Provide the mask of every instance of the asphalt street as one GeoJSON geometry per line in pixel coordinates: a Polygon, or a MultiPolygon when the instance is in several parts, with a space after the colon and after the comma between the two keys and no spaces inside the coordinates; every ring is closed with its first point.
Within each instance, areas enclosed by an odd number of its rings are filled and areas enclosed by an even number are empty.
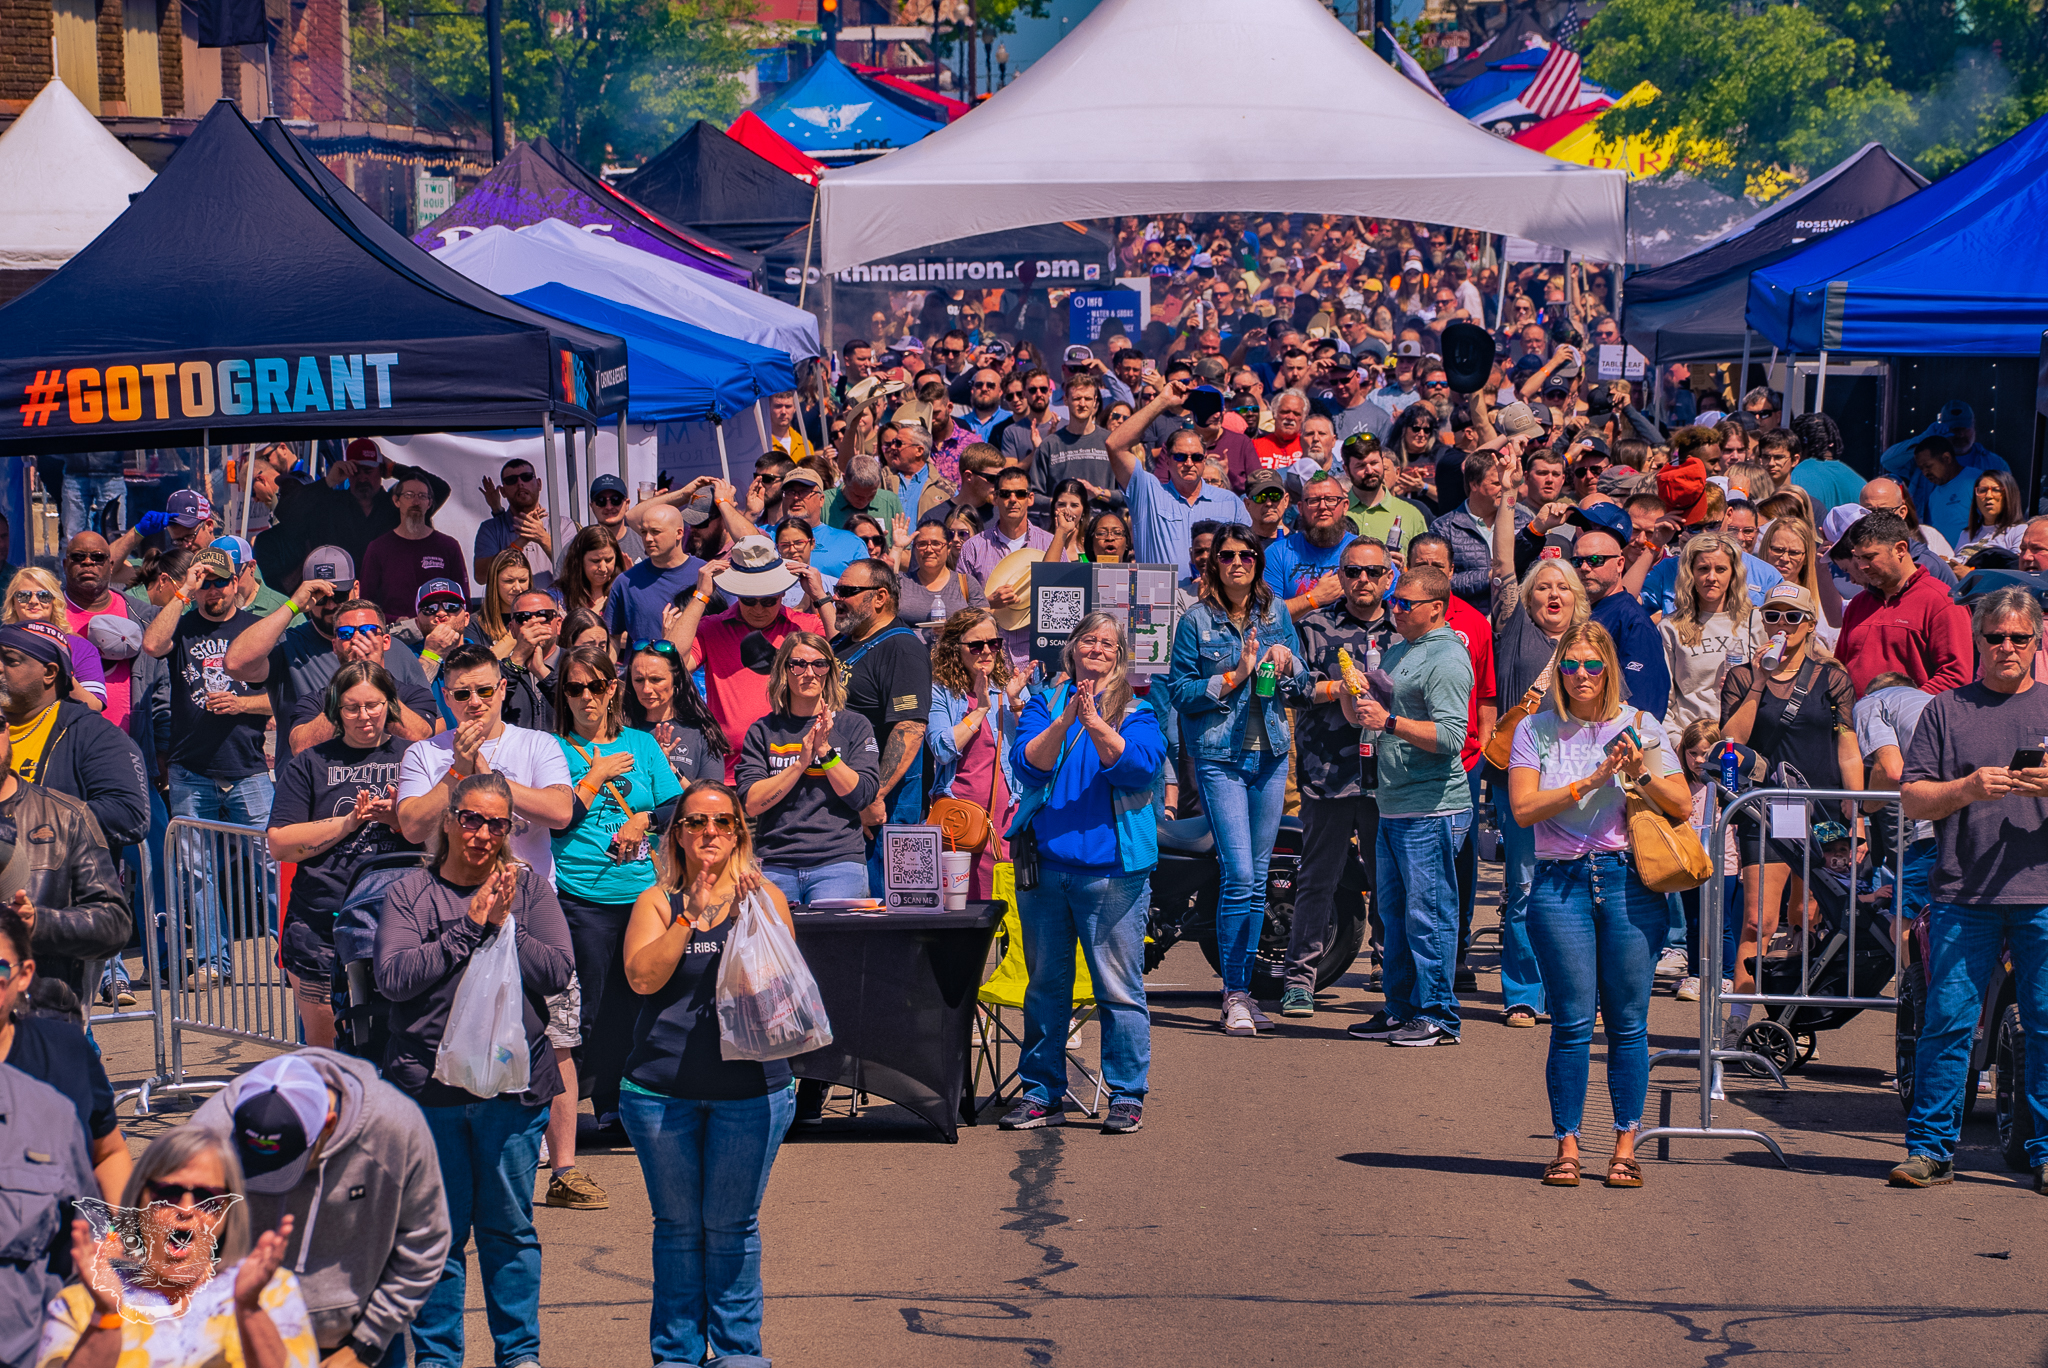
{"type": "MultiPolygon", "coordinates": [[[[1818,1056],[1783,1095],[1767,1082],[1732,1076],[1716,1120],[1778,1136],[1794,1168],[1784,1171],[1759,1146],[1676,1140],[1666,1161],[1647,1148],[1643,1190],[1547,1189],[1537,1179],[1552,1150],[1542,1076],[1548,1032],[1500,1026],[1490,954],[1476,954],[1481,984],[1460,1046],[1413,1050],[1349,1041],[1343,1028],[1379,1006],[1355,973],[1322,996],[1317,1017],[1247,1041],[1216,1032],[1216,980],[1195,946],[1180,946],[1153,976],[1153,1087],[1141,1133],[1112,1139],[1087,1126],[1004,1134],[991,1113],[950,1147],[914,1117],[878,1100],[852,1117],[838,1097],[825,1125],[784,1146],[765,1203],[766,1348],[778,1364],[967,1366],[1277,1364],[1717,1365],[1741,1360],[1956,1365],[2048,1363],[2048,1249],[2038,1237],[2048,1206],[1999,1162],[1985,1117],[1970,1124],[1955,1186],[1921,1192],[1888,1189],[1884,1174],[1901,1156],[1898,1096],[1887,1086],[1892,1018],[1874,1011],[1821,1038],[1818,1056]]],[[[609,1211],[539,1211],[544,1250],[543,1349],[548,1366],[646,1364],[650,1217],[634,1158],[623,1149],[586,1152],[582,1164],[611,1194],[609,1211]]],[[[1674,1066],[1654,1073],[1648,1114],[1688,1124],[1697,1116],[1696,1074],[1674,1066]]],[[[1652,1006],[1652,1048],[1684,1045],[1697,1036],[1697,1009],[1661,995],[1652,1006]]],[[[117,1086],[145,1069],[148,1026],[102,1028],[117,1086]]],[[[257,1057],[249,1047],[189,1037],[189,1075],[204,1079],[257,1057]]],[[[1610,1124],[1598,1039],[1585,1133],[1592,1153],[1610,1124]]],[[[479,1291],[472,1271],[469,1364],[490,1363],[479,1291]]],[[[129,1127],[137,1143],[182,1117],[170,1111],[129,1127]]]]}

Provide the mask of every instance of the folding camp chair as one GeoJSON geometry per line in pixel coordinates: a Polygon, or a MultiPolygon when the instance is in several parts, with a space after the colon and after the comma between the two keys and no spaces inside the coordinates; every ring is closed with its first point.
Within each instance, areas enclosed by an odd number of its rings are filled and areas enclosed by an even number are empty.
{"type": "MultiPolygon", "coordinates": [[[[984,1067],[995,1084],[990,1104],[1007,1103],[1006,1091],[1019,1079],[1015,1064],[1005,1073],[1000,1060],[1005,1039],[1021,1056],[1023,1041],[1002,1016],[1006,1008],[1021,1014],[1028,979],[1021,933],[1021,921],[1015,902],[999,879],[996,897],[1006,905],[1000,932],[1005,948],[996,969],[978,992],[978,1052],[970,1084],[970,1095],[979,1098],[978,1086],[984,1067]]],[[[1077,1017],[1070,1023],[1066,1056],[1070,1067],[1085,1080],[1086,1101],[1070,1081],[1066,1095],[1091,1118],[1100,1114],[1109,1092],[1098,1068],[1092,1069],[1073,1043],[1076,1032],[1096,1015],[1096,1003],[1085,957],[1077,944],[1073,1004],[1077,1017]]]]}

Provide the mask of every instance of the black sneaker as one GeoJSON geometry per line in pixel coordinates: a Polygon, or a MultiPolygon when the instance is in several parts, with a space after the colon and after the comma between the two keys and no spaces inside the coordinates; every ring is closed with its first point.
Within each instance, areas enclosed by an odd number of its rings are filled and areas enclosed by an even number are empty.
{"type": "Polygon", "coordinates": [[[1406,1047],[1425,1047],[1443,1045],[1458,1045],[1459,1037],[1438,1023],[1421,1020],[1407,1025],[1386,1037],[1388,1045],[1406,1047]]]}
{"type": "Polygon", "coordinates": [[[1028,1097],[1021,1100],[1015,1108],[1001,1119],[998,1128],[1008,1131],[1034,1129],[1053,1126],[1063,1126],[1065,1122],[1064,1098],[1058,1104],[1039,1101],[1028,1097]]]}
{"type": "Polygon", "coordinates": [[[1454,975],[1454,992],[1474,992],[1478,990],[1478,984],[1476,973],[1469,969],[1459,968],[1454,975]]]}
{"type": "Polygon", "coordinates": [[[826,1084],[812,1080],[799,1080],[792,1123],[793,1127],[818,1127],[823,1125],[823,1112],[829,1088],[826,1084]]]}
{"type": "Polygon", "coordinates": [[[1924,1188],[1952,1183],[1954,1179],[1953,1163],[1923,1153],[1910,1155],[1907,1161],[1892,1170],[1889,1176],[1890,1185],[1896,1187],[1924,1188]]]}
{"type": "Polygon", "coordinates": [[[1369,1041],[1384,1041],[1403,1028],[1404,1024],[1391,1018],[1386,1012],[1381,1011],[1365,1021],[1354,1024],[1347,1028],[1347,1034],[1354,1039],[1369,1041]]]}
{"type": "Polygon", "coordinates": [[[1102,1134],[1113,1135],[1132,1133],[1142,1129],[1142,1105],[1136,1102],[1118,1101],[1110,1104],[1100,1129],[1102,1134]]]}

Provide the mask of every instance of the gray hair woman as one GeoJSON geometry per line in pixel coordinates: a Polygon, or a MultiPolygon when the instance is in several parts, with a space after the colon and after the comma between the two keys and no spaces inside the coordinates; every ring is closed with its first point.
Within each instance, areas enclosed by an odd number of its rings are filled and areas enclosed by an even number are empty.
{"type": "Polygon", "coordinates": [[[51,1305],[36,1362],[44,1368],[61,1363],[82,1368],[134,1368],[141,1364],[173,1368],[238,1359],[252,1368],[312,1368],[320,1356],[310,1318],[294,1275],[280,1266],[293,1226],[292,1216],[251,1243],[240,1162],[230,1139],[207,1127],[186,1125],[157,1138],[134,1165],[120,1207],[81,1201],[101,1218],[73,1220],[72,1251],[81,1282],[66,1288],[51,1305]]]}

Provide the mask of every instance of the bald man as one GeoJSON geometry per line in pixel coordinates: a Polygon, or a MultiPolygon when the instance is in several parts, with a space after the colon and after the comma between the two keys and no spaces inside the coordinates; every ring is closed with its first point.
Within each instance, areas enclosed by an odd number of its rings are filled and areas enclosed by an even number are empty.
{"type": "Polygon", "coordinates": [[[93,619],[102,616],[132,620],[136,617],[127,599],[111,591],[112,555],[108,541],[97,532],[81,531],[67,543],[61,568],[69,629],[91,641],[100,649],[104,665],[107,719],[126,731],[130,723],[132,676],[140,640],[129,641],[118,629],[108,631],[105,624],[92,628],[93,619]]]}
{"type": "Polygon", "coordinates": [[[648,555],[614,579],[606,609],[606,622],[621,650],[635,643],[662,639],[662,609],[685,600],[694,590],[702,561],[687,552],[687,527],[676,507],[664,504],[647,511],[639,531],[648,555]]]}

